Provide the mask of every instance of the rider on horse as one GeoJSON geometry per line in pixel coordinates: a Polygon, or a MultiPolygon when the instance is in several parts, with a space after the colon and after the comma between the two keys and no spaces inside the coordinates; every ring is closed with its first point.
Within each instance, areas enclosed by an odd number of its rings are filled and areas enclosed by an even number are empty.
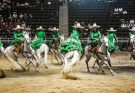
{"type": "Polygon", "coordinates": [[[107,29],[108,33],[107,34],[108,41],[109,39],[108,50],[111,54],[112,53],[116,50],[115,42],[117,42],[117,38],[115,32],[118,30],[113,30],[115,29],[111,27],[108,31],[107,29]]]}
{"type": "Polygon", "coordinates": [[[94,53],[95,55],[97,53],[98,49],[100,46],[102,42],[101,35],[100,31],[97,29],[101,26],[98,26],[95,22],[92,27],[91,25],[90,27],[92,30],[90,32],[90,38],[91,42],[90,43],[91,47],[90,51],[94,53]]]}
{"type": "Polygon", "coordinates": [[[132,45],[133,48],[135,48],[135,27],[131,27],[133,28],[128,30],[131,32],[129,32],[130,40],[130,47],[132,45]]]}
{"type": "Polygon", "coordinates": [[[15,30],[14,33],[14,40],[11,44],[11,45],[15,45],[15,47],[14,51],[16,51],[18,53],[22,51],[22,48],[24,40],[24,36],[23,29],[25,28],[21,27],[19,26],[21,25],[17,25],[17,27],[13,30],[15,30]]]}
{"type": "Polygon", "coordinates": [[[0,50],[2,46],[3,48],[3,45],[0,39],[0,50]]]}
{"type": "Polygon", "coordinates": [[[55,27],[51,29],[52,33],[52,40],[51,44],[53,47],[54,44],[59,45],[60,43],[60,35],[58,31],[59,31],[59,29],[55,27]]]}
{"type": "Polygon", "coordinates": [[[80,39],[80,33],[81,35],[80,31],[79,33],[80,29],[85,28],[81,26],[80,23],[76,22],[73,27],[73,29],[69,39],[65,41],[65,42],[61,44],[60,49],[62,54],[65,54],[71,51],[77,50],[80,54],[81,52],[82,54],[83,50],[80,39]]]}
{"type": "Polygon", "coordinates": [[[37,30],[35,37],[36,38],[32,41],[30,45],[31,45],[31,47],[35,50],[39,49],[42,44],[43,44],[45,39],[46,39],[45,32],[44,33],[45,29],[41,26],[37,28],[36,27],[36,32],[37,30]]]}

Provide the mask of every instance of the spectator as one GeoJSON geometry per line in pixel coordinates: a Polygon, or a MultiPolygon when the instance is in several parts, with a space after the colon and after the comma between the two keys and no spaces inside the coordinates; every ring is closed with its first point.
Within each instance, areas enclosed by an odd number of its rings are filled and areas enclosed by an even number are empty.
{"type": "Polygon", "coordinates": [[[17,13],[15,12],[13,12],[13,20],[17,21],[18,17],[17,13]]]}
{"type": "Polygon", "coordinates": [[[124,19],[121,19],[121,28],[127,28],[127,25],[124,19]]]}
{"type": "Polygon", "coordinates": [[[19,16],[19,20],[22,22],[24,19],[24,15],[21,13],[19,16]]]}
{"type": "Polygon", "coordinates": [[[131,19],[129,23],[129,24],[128,28],[132,28],[135,27],[135,24],[133,19],[131,19]]]}

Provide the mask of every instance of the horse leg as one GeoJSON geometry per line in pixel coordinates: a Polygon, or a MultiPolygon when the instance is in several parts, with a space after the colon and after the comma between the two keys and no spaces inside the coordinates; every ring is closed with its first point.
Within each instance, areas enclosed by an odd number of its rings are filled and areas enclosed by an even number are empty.
{"type": "Polygon", "coordinates": [[[89,52],[89,46],[86,46],[85,49],[85,54],[86,58],[85,62],[87,67],[87,71],[90,72],[89,68],[89,64],[88,63],[91,57],[91,54],[89,52]]]}
{"type": "Polygon", "coordinates": [[[63,73],[66,77],[72,70],[72,67],[79,61],[80,57],[79,53],[76,51],[72,51],[74,52],[71,52],[66,56],[65,61],[66,61],[70,58],[71,58],[71,62],[69,62],[65,63],[64,67],[63,68],[63,73]],[[67,58],[67,56],[68,56],[68,57],[67,58]]]}
{"type": "Polygon", "coordinates": [[[26,61],[25,65],[27,66],[26,70],[30,70],[30,63],[26,57],[26,61]]]}
{"type": "Polygon", "coordinates": [[[32,60],[32,59],[27,60],[29,61],[28,67],[31,63],[35,69],[35,71],[39,72],[38,71],[38,68],[35,66],[38,64],[34,64],[32,60]]]}
{"type": "Polygon", "coordinates": [[[52,57],[51,59],[52,65],[54,60],[55,55],[54,50],[53,48],[51,52],[52,53],[52,57]]]}
{"type": "Polygon", "coordinates": [[[5,78],[6,76],[3,70],[1,68],[0,70],[0,78],[5,78]]]}
{"type": "Polygon", "coordinates": [[[89,64],[88,63],[91,57],[90,53],[89,55],[86,56],[86,58],[85,62],[87,67],[87,71],[90,72],[89,68],[89,64]]]}
{"type": "Polygon", "coordinates": [[[107,66],[110,71],[112,75],[113,76],[114,76],[114,72],[111,68],[107,61],[104,61],[104,64],[107,66]]]}
{"type": "Polygon", "coordinates": [[[74,51],[73,56],[70,63],[68,63],[72,66],[77,65],[75,64],[79,61],[80,57],[79,53],[76,51],[74,51]]]}
{"type": "Polygon", "coordinates": [[[112,67],[111,62],[110,58],[109,60],[108,58],[108,63],[110,67],[112,67]]]}
{"type": "Polygon", "coordinates": [[[95,61],[92,67],[94,70],[96,63],[96,61],[95,61]]]}
{"type": "Polygon", "coordinates": [[[59,58],[61,62],[62,65],[64,59],[63,55],[58,51],[60,50],[57,50],[57,55],[59,58]]]}
{"type": "Polygon", "coordinates": [[[103,74],[105,72],[102,65],[100,63],[98,59],[95,61],[98,65],[100,70],[101,68],[102,72],[103,74]]]}
{"type": "Polygon", "coordinates": [[[18,71],[22,70],[20,71],[25,71],[25,68],[20,64],[19,63],[17,59],[15,60],[14,60],[7,55],[5,55],[6,58],[11,62],[12,62],[15,67],[15,70],[20,70],[18,71]]]}
{"type": "Polygon", "coordinates": [[[64,75],[68,75],[69,74],[71,70],[71,65],[70,67],[68,60],[69,62],[70,57],[71,59],[73,55],[73,51],[68,53],[67,53],[64,58],[63,69],[62,67],[62,72],[64,75]]]}
{"type": "Polygon", "coordinates": [[[47,63],[46,65],[48,57],[49,48],[46,46],[46,48],[44,49],[46,49],[44,53],[44,64],[45,68],[48,68],[47,63]]]}
{"type": "Polygon", "coordinates": [[[55,50],[54,55],[55,53],[55,58],[57,61],[59,65],[60,63],[58,59],[58,54],[55,50]]]}

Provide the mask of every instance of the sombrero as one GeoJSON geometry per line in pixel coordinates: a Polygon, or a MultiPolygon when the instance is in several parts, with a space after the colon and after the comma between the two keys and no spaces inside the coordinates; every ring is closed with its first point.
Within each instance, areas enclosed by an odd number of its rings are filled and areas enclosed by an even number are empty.
{"type": "Polygon", "coordinates": [[[89,23],[87,27],[91,29],[91,24],[89,23]]]}
{"type": "Polygon", "coordinates": [[[78,28],[84,28],[80,23],[75,23],[77,24],[73,24],[75,25],[71,27],[78,28]]]}
{"type": "Polygon", "coordinates": [[[106,31],[111,32],[116,32],[118,30],[116,30],[112,27],[108,30],[106,31]]]}
{"type": "Polygon", "coordinates": [[[58,31],[59,29],[55,27],[54,27],[50,30],[53,31],[58,31]]]}
{"type": "Polygon", "coordinates": [[[40,27],[36,28],[36,30],[45,30],[42,26],[38,26],[40,27]]]}
{"type": "Polygon", "coordinates": [[[88,28],[92,28],[90,29],[94,28],[100,28],[100,26],[95,23],[93,23],[93,25],[88,28]]]}
{"type": "Polygon", "coordinates": [[[132,27],[133,28],[128,30],[134,32],[135,32],[135,27],[132,27]]]}
{"type": "Polygon", "coordinates": [[[19,25],[18,24],[16,28],[13,29],[15,30],[24,29],[24,27],[22,27],[19,25]]]}

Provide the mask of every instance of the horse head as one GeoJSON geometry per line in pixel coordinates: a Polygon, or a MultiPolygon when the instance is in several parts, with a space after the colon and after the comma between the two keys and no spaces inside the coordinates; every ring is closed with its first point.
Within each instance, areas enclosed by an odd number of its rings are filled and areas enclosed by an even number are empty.
{"type": "Polygon", "coordinates": [[[61,35],[60,37],[60,41],[61,43],[64,42],[64,35],[61,35]]]}
{"type": "Polygon", "coordinates": [[[24,37],[26,42],[29,43],[30,41],[29,33],[28,32],[24,32],[24,37]]]}

